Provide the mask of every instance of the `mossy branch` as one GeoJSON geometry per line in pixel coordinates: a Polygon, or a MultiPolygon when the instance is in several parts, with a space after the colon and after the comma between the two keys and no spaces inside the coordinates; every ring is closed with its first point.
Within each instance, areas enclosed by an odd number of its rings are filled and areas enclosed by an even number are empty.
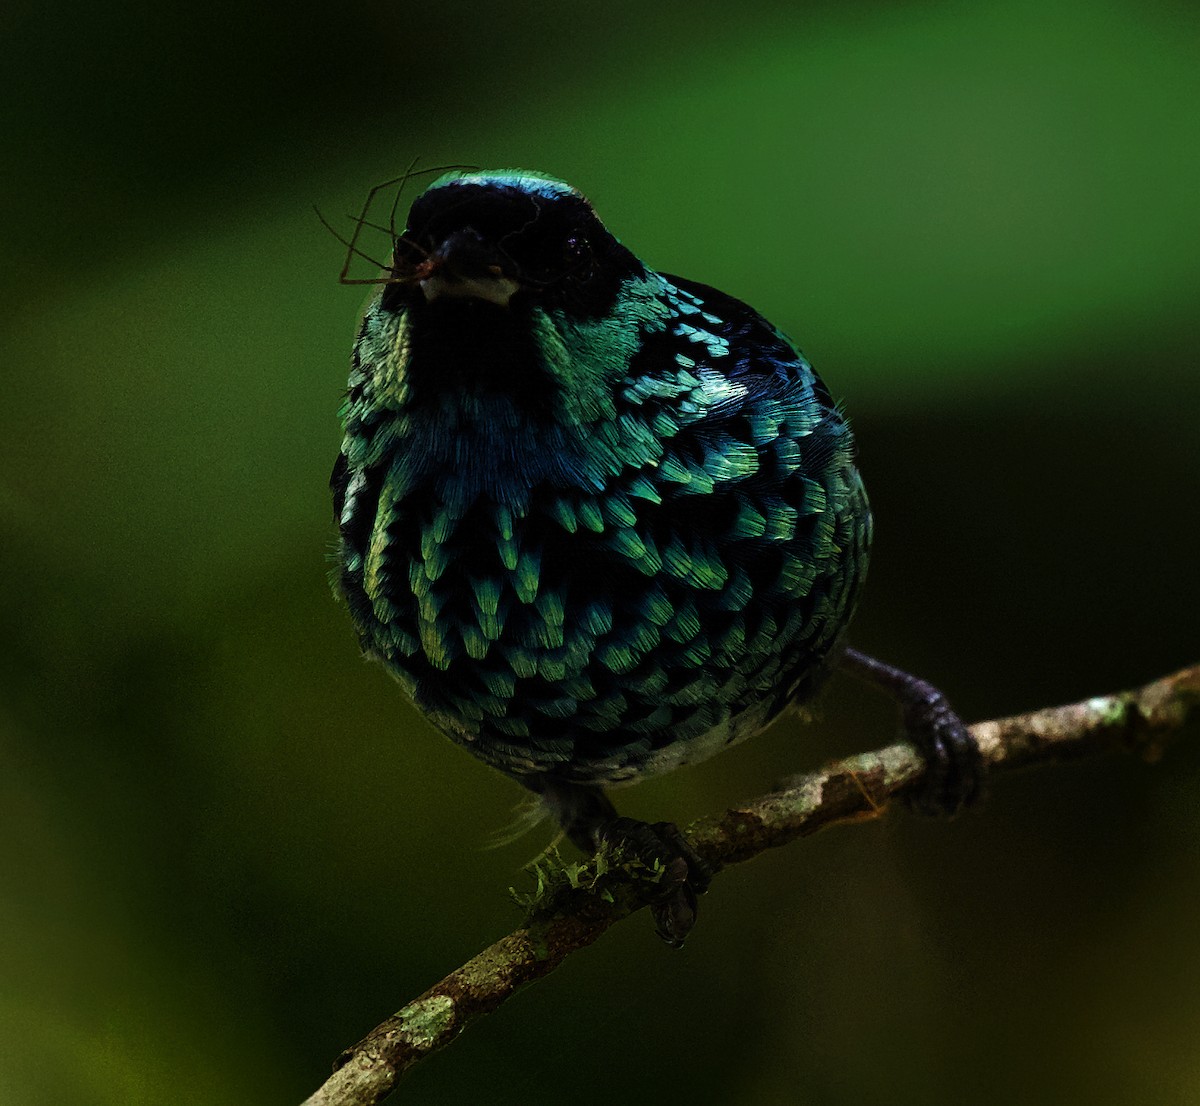
{"type": "MultiPolygon", "coordinates": [[[[601,856],[582,864],[551,863],[538,871],[538,892],[529,899],[530,914],[522,926],[493,944],[379,1025],[337,1059],[334,1073],[302,1106],[372,1106],[388,1096],[403,1073],[426,1056],[450,1043],[475,1019],[496,1009],[523,985],[548,975],[571,953],[592,943],[614,924],[645,905],[655,873],[631,870],[619,857],[601,856]]],[[[881,817],[889,799],[912,785],[924,773],[922,762],[910,744],[900,743],[829,764],[819,771],[795,777],[779,790],[720,814],[699,819],[685,830],[695,849],[716,871],[832,825],[881,817]]],[[[1153,762],[1189,718],[1200,717],[1200,665],[1194,665],[1136,690],[1093,698],[1079,703],[976,724],[970,729],[992,771],[1113,750],[1132,751],[1153,762]]]]}

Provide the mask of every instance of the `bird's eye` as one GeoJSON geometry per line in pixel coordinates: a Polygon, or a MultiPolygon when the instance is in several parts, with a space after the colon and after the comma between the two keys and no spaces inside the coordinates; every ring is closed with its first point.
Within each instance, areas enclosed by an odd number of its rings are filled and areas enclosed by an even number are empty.
{"type": "Polygon", "coordinates": [[[587,260],[591,255],[591,245],[587,238],[580,233],[569,237],[566,241],[564,248],[565,257],[568,262],[578,264],[587,260]]]}
{"type": "Polygon", "coordinates": [[[398,267],[410,267],[417,264],[427,256],[429,251],[425,246],[406,235],[400,235],[394,241],[394,264],[398,267]]]}

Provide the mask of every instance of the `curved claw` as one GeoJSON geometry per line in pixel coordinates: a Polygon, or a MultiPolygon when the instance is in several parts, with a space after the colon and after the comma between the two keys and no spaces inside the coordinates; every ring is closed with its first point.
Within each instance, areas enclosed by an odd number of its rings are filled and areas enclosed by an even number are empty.
{"type": "Polygon", "coordinates": [[[666,900],[652,903],[650,909],[655,922],[655,929],[658,936],[672,948],[680,948],[695,924],[698,911],[696,893],[685,879],[677,885],[666,900]]]}
{"type": "Polygon", "coordinates": [[[926,762],[926,773],[909,797],[911,807],[922,814],[952,816],[980,802],[984,798],[986,767],[977,744],[962,720],[950,705],[944,694],[931,684],[910,674],[851,648],[845,648],[838,662],[844,669],[882,689],[901,705],[906,733],[926,762]]]}
{"type": "Polygon", "coordinates": [[[619,816],[604,827],[600,834],[602,840],[627,847],[649,867],[659,866],[663,872],[657,891],[651,899],[650,907],[658,936],[673,948],[680,948],[695,924],[698,912],[697,895],[706,892],[713,875],[712,869],[695,851],[674,823],[661,822],[652,824],[619,816]]]}
{"type": "Polygon", "coordinates": [[[922,682],[920,692],[904,709],[905,731],[926,761],[926,775],[908,800],[918,813],[934,816],[953,816],[982,801],[986,771],[979,748],[966,726],[940,691],[922,682]]]}

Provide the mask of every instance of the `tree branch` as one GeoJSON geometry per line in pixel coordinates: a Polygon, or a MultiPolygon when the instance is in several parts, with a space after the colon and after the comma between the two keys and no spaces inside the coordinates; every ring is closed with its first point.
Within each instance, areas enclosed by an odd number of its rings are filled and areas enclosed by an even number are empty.
{"type": "MultiPolygon", "coordinates": [[[[621,858],[600,856],[586,863],[538,869],[539,888],[525,924],[483,951],[393,1015],[337,1059],[333,1075],[301,1106],[372,1106],[388,1096],[403,1073],[426,1056],[454,1040],[475,1018],[494,1010],[523,985],[549,974],[571,953],[590,944],[614,924],[644,906],[653,887],[652,877],[621,865],[621,858]]],[[[888,799],[912,785],[925,770],[912,745],[900,743],[829,764],[819,771],[791,778],[781,789],[720,814],[699,819],[685,830],[694,847],[717,871],[830,825],[873,819],[883,814],[888,799]]],[[[1200,665],[1194,665],[1133,691],[1103,696],[1066,706],[978,723],[970,729],[992,771],[1113,750],[1131,751],[1155,762],[1172,735],[1200,713],[1200,665]]]]}

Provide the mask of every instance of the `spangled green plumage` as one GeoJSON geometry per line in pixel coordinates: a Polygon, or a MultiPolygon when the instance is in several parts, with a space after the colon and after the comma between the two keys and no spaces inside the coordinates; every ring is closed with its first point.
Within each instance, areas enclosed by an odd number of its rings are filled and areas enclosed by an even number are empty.
{"type": "Polygon", "coordinates": [[[609,785],[701,758],[763,727],[789,703],[812,692],[849,617],[866,567],[871,517],[853,461],[850,432],[815,373],[787,339],[744,304],[704,286],[649,270],[610,236],[578,193],[545,177],[480,173],[439,181],[415,202],[389,277],[362,320],[344,410],[345,440],[333,481],[340,532],[341,585],[367,651],[388,666],[435,725],[485,760],[531,784],[543,778],[609,785]]]}

